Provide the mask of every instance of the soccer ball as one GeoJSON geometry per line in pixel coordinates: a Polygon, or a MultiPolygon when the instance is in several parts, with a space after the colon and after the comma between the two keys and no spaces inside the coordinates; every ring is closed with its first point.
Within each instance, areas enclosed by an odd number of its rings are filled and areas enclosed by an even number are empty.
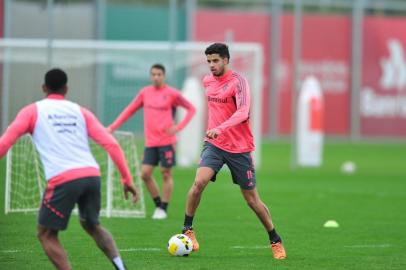
{"type": "Polygon", "coordinates": [[[183,234],[176,234],[169,239],[168,244],[168,251],[171,255],[176,256],[187,256],[191,253],[193,245],[192,240],[187,236],[183,234]]]}

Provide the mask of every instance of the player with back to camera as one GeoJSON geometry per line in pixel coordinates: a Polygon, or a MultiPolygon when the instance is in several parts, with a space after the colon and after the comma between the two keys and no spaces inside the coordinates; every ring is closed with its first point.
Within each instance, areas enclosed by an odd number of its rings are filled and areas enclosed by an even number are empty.
{"type": "Polygon", "coordinates": [[[190,237],[193,243],[193,251],[199,251],[199,245],[192,226],[194,217],[204,190],[210,181],[216,181],[216,175],[225,163],[229,167],[233,182],[239,186],[243,196],[249,206],[255,213],[267,231],[274,259],[286,259],[286,253],[280,237],[276,232],[268,209],[261,199],[256,188],[256,178],[251,153],[254,149],[253,136],[251,132],[249,115],[250,111],[250,90],[247,80],[242,76],[229,68],[230,55],[227,44],[215,43],[206,48],[205,53],[211,74],[204,77],[203,82],[208,103],[208,125],[200,162],[196,174],[194,182],[188,194],[183,229],[183,233],[190,237]]]}
{"type": "Polygon", "coordinates": [[[47,256],[57,269],[66,270],[71,269],[67,255],[58,238],[59,231],[67,229],[70,216],[75,204],[78,204],[80,221],[83,228],[94,240],[97,245],[112,262],[116,270],[126,270],[112,235],[100,225],[99,214],[101,205],[100,176],[99,166],[95,160],[90,150],[88,136],[107,151],[121,174],[125,198],[131,193],[133,202],[137,201],[137,191],[135,187],[122,150],[118,143],[91,112],[75,103],[65,99],[68,90],[66,73],[60,69],[51,69],[45,75],[45,81],[42,87],[46,98],[25,107],[21,110],[0,139],[0,159],[4,156],[12,145],[23,135],[27,133],[31,134],[35,146],[40,156],[43,166],[47,183],[38,215],[38,238],[47,256]]]}
{"type": "Polygon", "coordinates": [[[183,97],[179,91],[171,87],[165,83],[165,67],[160,64],[154,64],[150,69],[150,77],[153,85],[144,87],[132,101],[109,127],[109,131],[114,131],[136,113],[140,108],[144,108],[144,124],[145,144],[144,155],[141,168],[141,176],[156,206],[152,219],[163,219],[167,218],[167,209],[173,189],[173,183],[172,168],[175,164],[176,159],[174,146],[176,142],[176,138],[175,134],[183,129],[192,118],[195,113],[195,107],[187,100],[183,97]],[[160,163],[163,182],[162,199],[156,182],[152,176],[153,170],[160,163]],[[183,120],[177,125],[174,124],[174,110],[179,106],[187,109],[187,114],[183,120]]]}

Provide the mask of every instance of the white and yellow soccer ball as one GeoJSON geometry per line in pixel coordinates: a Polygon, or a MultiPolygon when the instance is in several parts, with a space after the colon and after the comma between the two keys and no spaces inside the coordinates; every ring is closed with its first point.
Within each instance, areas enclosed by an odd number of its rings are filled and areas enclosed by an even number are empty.
{"type": "Polygon", "coordinates": [[[168,244],[168,251],[171,255],[176,256],[187,256],[191,253],[193,246],[192,240],[187,236],[183,234],[176,234],[169,239],[168,244]]]}

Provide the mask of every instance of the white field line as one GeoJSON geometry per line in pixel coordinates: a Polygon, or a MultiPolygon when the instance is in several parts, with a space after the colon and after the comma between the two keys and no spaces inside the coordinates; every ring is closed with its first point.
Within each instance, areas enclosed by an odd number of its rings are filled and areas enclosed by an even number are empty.
{"type": "Polygon", "coordinates": [[[123,252],[139,252],[146,251],[151,252],[149,251],[156,252],[164,250],[160,248],[128,248],[126,249],[121,249],[118,251],[123,252]]]}
{"type": "Polygon", "coordinates": [[[1,253],[32,253],[32,251],[30,250],[0,250],[1,253]]]}
{"type": "MultiPolygon", "coordinates": [[[[133,248],[119,249],[120,252],[159,252],[165,249],[161,248],[145,247],[139,247],[137,248],[133,248]]],[[[229,248],[234,249],[263,249],[270,248],[267,246],[232,246],[229,248]]],[[[32,253],[32,250],[0,250],[0,253],[32,253]]]]}
{"type": "MultiPolygon", "coordinates": [[[[133,248],[121,249],[118,251],[123,252],[156,252],[164,250],[161,248],[139,247],[141,248],[133,248]]],[[[34,251],[30,250],[20,250],[14,249],[16,250],[0,250],[0,253],[8,254],[13,253],[31,253],[34,251]]]]}
{"type": "MultiPolygon", "coordinates": [[[[123,252],[159,252],[165,249],[161,248],[141,247],[140,247],[138,248],[133,248],[121,249],[118,251],[123,252]]],[[[368,245],[349,245],[343,246],[346,248],[389,248],[394,246],[391,244],[370,244],[368,245]]],[[[230,249],[247,249],[245,250],[254,249],[266,249],[270,247],[268,246],[231,246],[230,249]]],[[[31,253],[34,251],[30,250],[0,250],[0,253],[8,254],[13,253],[31,253]]]]}
{"type": "Polygon", "coordinates": [[[266,249],[270,247],[268,246],[232,246],[229,248],[234,249],[266,249]]]}
{"type": "Polygon", "coordinates": [[[391,244],[370,244],[366,245],[349,245],[343,246],[346,248],[386,248],[393,247],[393,245],[391,244]]]}

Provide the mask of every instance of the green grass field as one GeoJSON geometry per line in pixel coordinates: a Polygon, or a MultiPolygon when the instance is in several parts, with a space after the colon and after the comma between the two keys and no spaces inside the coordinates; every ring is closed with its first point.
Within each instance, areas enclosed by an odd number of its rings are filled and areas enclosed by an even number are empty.
{"type": "MultiPolygon", "coordinates": [[[[332,143],[326,145],[324,166],[320,169],[302,169],[292,172],[289,168],[290,145],[283,143],[266,143],[263,148],[263,167],[257,171],[258,187],[263,200],[270,208],[278,231],[284,239],[289,258],[281,262],[273,260],[269,249],[267,235],[254,215],[245,204],[237,186],[233,185],[227,172],[222,173],[215,184],[210,184],[204,194],[194,225],[201,247],[199,252],[186,258],[170,257],[166,250],[167,239],[180,231],[183,221],[185,198],[194,176],[194,170],[176,169],[174,173],[176,182],[173,200],[169,208],[170,218],[164,221],[154,221],[149,218],[153,209],[151,198],[146,197],[148,219],[101,219],[103,223],[113,234],[129,269],[317,269],[406,269],[406,144],[388,144],[384,145],[332,143]],[[355,175],[343,175],[340,171],[340,165],[346,160],[354,160],[358,166],[355,175]],[[340,228],[323,228],[323,222],[332,219],[339,221],[340,228]]],[[[5,159],[0,164],[0,269],[53,269],[43,252],[36,238],[36,216],[31,214],[16,214],[4,215],[4,187],[5,159]]],[[[112,269],[112,265],[96,247],[90,238],[80,229],[77,218],[73,216],[67,231],[60,234],[74,269],[112,269]]]]}

